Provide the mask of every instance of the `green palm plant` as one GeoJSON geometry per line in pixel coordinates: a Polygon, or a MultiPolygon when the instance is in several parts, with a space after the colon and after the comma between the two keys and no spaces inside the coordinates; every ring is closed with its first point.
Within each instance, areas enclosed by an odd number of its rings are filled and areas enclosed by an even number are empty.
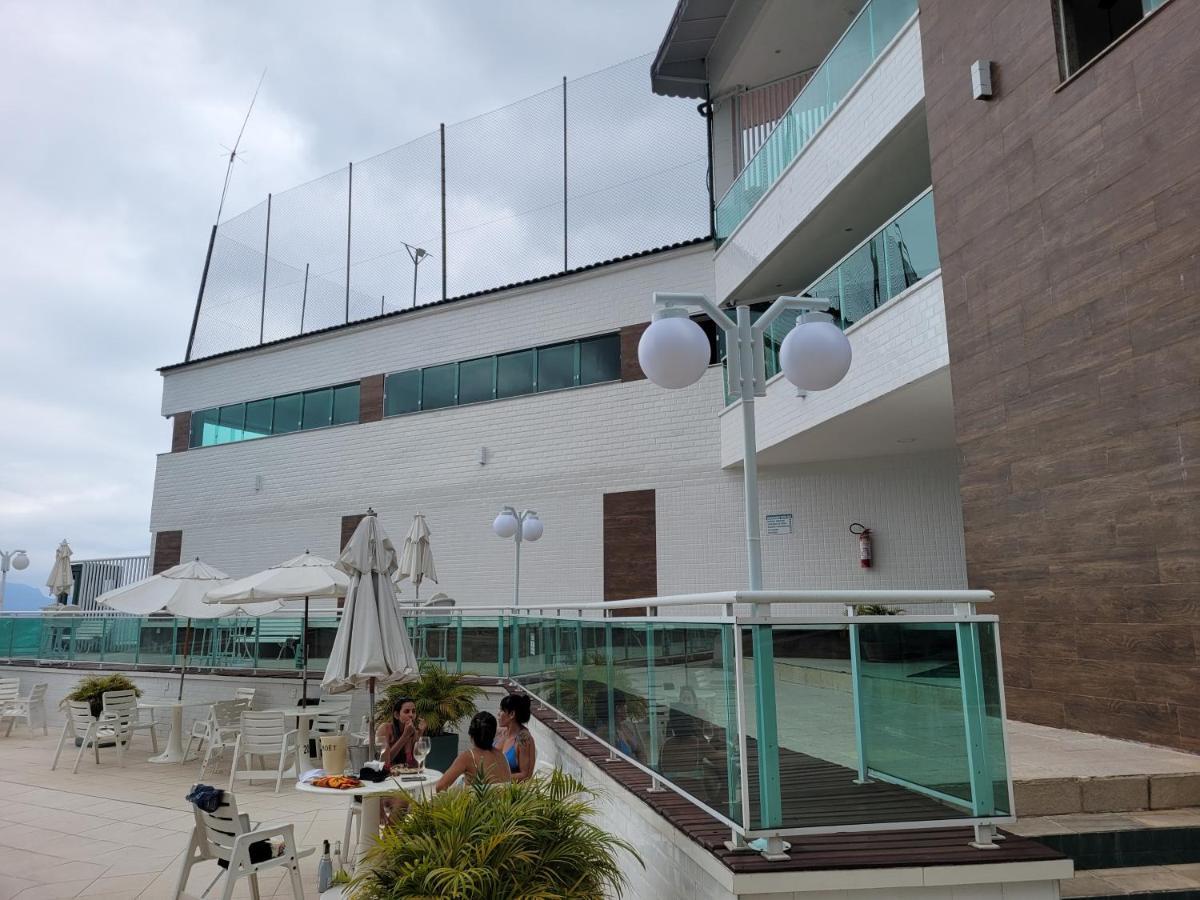
{"type": "Polygon", "coordinates": [[[465,682],[462,677],[432,663],[426,662],[420,667],[420,677],[415,681],[390,685],[376,702],[375,713],[376,725],[390,720],[395,699],[408,696],[415,701],[417,715],[426,722],[428,735],[432,737],[456,731],[461,721],[474,715],[477,710],[477,701],[485,695],[482,688],[465,682]]]}
{"type": "Polygon", "coordinates": [[[125,675],[120,672],[107,675],[95,675],[82,677],[72,692],[66,695],[60,706],[64,708],[68,701],[89,702],[93,716],[98,717],[102,710],[103,693],[110,691],[133,690],[138,698],[143,692],[125,675]]]}
{"type": "Polygon", "coordinates": [[[479,779],[467,788],[446,791],[428,800],[414,802],[406,816],[386,831],[369,852],[364,869],[353,880],[349,895],[354,900],[398,900],[402,898],[447,898],[451,900],[592,900],[624,895],[628,882],[618,854],[625,850],[644,868],[644,861],[629,843],[604,831],[593,822],[595,793],[557,770],[552,775],[502,787],[490,787],[479,779]]]}

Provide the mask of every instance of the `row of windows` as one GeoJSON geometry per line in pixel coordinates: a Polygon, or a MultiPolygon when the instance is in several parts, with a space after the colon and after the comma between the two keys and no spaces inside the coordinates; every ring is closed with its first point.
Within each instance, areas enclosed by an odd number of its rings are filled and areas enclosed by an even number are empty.
{"type": "Polygon", "coordinates": [[[238,403],[192,412],[190,447],[215,445],[328,426],[357,423],[359,415],[360,385],[356,383],[324,388],[242,403],[238,403]]]}
{"type": "Polygon", "coordinates": [[[393,373],[385,378],[384,416],[391,416],[616,380],[620,379],[620,338],[616,333],[598,337],[393,373]]]}

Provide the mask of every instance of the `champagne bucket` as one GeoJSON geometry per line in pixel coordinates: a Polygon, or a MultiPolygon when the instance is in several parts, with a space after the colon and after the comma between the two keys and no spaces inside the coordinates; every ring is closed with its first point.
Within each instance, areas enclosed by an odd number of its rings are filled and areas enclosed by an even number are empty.
{"type": "Polygon", "coordinates": [[[339,734],[335,735],[321,735],[320,744],[322,763],[322,767],[327,774],[341,774],[347,769],[348,757],[348,739],[346,734],[339,734]]]}

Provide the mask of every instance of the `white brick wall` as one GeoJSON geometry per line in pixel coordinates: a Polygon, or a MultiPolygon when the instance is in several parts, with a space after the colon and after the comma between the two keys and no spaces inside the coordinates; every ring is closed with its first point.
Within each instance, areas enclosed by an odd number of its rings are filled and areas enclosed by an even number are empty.
{"type": "MultiPolygon", "coordinates": [[[[948,368],[949,360],[941,275],[939,271],[853,325],[847,332],[853,351],[853,361],[845,379],[831,390],[810,393],[805,399],[798,399],[794,386],[780,375],[769,383],[766,397],[756,400],[756,435],[760,452],[782,441],[913,382],[948,368]]],[[[735,404],[721,414],[721,462],[726,466],[741,462],[743,455],[740,407],[735,404]]]]}
{"type": "Polygon", "coordinates": [[[915,19],[832,114],[818,133],[723,245],[715,256],[716,301],[728,299],[803,221],[815,212],[828,195],[862,163],[925,98],[919,25],[915,19]]]}

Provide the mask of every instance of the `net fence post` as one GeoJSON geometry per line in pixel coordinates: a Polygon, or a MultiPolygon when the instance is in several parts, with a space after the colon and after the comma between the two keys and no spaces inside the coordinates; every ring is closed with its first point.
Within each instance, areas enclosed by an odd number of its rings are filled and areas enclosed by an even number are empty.
{"type": "Polygon", "coordinates": [[[353,172],[353,164],[351,161],[348,165],[347,219],[346,248],[346,274],[345,297],[345,323],[349,323],[350,301],[350,282],[352,214],[353,172]]]}
{"type": "Polygon", "coordinates": [[[260,310],[260,329],[259,344],[264,343],[265,329],[265,310],[267,287],[269,256],[271,211],[272,203],[272,194],[268,193],[267,201],[266,222],[264,246],[263,279],[260,310]]]}
{"type": "Polygon", "coordinates": [[[446,153],[445,124],[441,122],[439,127],[440,145],[440,202],[441,248],[442,290],[442,300],[447,299],[447,235],[446,212],[446,153]]]}
{"type": "Polygon", "coordinates": [[[567,197],[568,185],[568,167],[567,92],[567,79],[565,74],[562,78],[563,146],[563,273],[567,272],[569,268],[568,261],[568,201],[567,197]]]}
{"type": "Polygon", "coordinates": [[[306,307],[309,273],[310,263],[306,263],[303,283],[300,325],[299,335],[304,333],[304,324],[306,307]]]}
{"type": "Polygon", "coordinates": [[[209,271],[218,225],[213,224],[210,234],[210,238],[195,306],[185,355],[185,362],[191,361],[195,335],[209,271]]]}

